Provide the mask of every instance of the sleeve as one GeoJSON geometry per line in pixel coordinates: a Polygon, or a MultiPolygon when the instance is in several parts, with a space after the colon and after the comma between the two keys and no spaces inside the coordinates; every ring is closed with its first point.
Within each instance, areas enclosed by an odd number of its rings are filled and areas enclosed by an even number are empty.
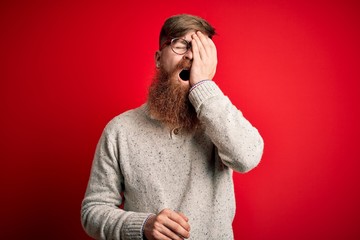
{"type": "Polygon", "coordinates": [[[125,211],[119,208],[122,202],[121,192],[123,191],[123,176],[120,169],[118,148],[112,139],[116,138],[110,132],[105,129],[97,145],[87,189],[82,203],[81,214],[81,219],[84,230],[92,237],[96,239],[143,239],[143,224],[150,214],[125,211]]]}
{"type": "Polygon", "coordinates": [[[264,145],[263,140],[258,131],[243,115],[222,92],[215,82],[209,80],[205,80],[194,86],[190,89],[189,98],[197,113],[199,119],[205,126],[205,131],[216,147],[217,147],[219,156],[223,164],[231,168],[236,171],[244,173],[249,171],[258,165],[262,156],[264,145]]]}

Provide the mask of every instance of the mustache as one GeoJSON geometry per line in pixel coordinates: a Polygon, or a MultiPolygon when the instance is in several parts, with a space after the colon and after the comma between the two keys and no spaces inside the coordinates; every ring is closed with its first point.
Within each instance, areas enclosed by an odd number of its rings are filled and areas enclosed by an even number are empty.
{"type": "Polygon", "coordinates": [[[191,69],[192,64],[192,60],[185,58],[184,58],[177,64],[176,69],[178,70],[187,69],[191,69]]]}

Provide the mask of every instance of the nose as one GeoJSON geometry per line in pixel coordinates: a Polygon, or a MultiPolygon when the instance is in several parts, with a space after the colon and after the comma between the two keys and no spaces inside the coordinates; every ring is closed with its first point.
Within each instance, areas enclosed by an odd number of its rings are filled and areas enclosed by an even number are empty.
{"type": "Polygon", "coordinates": [[[188,49],[188,51],[184,54],[183,58],[185,59],[192,60],[193,59],[193,55],[192,48],[188,49]]]}

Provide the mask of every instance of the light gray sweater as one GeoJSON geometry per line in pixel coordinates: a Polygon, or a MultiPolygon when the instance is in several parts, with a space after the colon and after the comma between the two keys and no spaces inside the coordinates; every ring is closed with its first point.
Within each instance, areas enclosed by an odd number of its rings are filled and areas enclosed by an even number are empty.
{"type": "Polygon", "coordinates": [[[184,213],[189,219],[191,239],[233,239],[232,223],[235,212],[235,204],[232,174],[232,170],[240,172],[247,172],[256,166],[260,161],[263,150],[263,141],[257,130],[245,119],[240,111],[234,106],[213,81],[205,81],[190,90],[189,98],[196,110],[203,127],[192,134],[186,134],[176,129],[169,129],[149,115],[145,104],[139,108],[125,112],[111,120],[105,128],[97,146],[87,190],[82,205],[81,219],[84,229],[91,236],[97,239],[143,239],[143,225],[149,214],[155,214],[165,208],[169,208],[184,213]],[[124,200],[124,209],[118,208],[124,200]]]}

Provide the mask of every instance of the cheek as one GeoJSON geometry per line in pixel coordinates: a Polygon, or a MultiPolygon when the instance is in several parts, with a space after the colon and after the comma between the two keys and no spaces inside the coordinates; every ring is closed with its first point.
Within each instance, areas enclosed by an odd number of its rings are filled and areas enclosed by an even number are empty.
{"type": "Polygon", "coordinates": [[[180,61],[181,60],[181,56],[175,55],[177,56],[170,55],[172,56],[166,55],[161,58],[161,64],[165,70],[170,71],[172,71],[177,65],[180,61]]]}

